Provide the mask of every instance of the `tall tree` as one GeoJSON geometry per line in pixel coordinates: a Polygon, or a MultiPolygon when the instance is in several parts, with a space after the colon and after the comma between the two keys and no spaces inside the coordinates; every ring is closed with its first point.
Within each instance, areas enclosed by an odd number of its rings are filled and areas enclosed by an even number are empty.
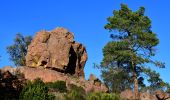
{"type": "Polygon", "coordinates": [[[132,76],[130,77],[133,77],[134,89],[135,97],[137,100],[138,96],[138,86],[140,75],[143,71],[142,70],[143,66],[145,68],[150,63],[160,67],[164,67],[164,63],[157,61],[152,60],[152,56],[156,55],[155,54],[155,47],[159,44],[159,40],[154,32],[152,32],[151,27],[151,21],[148,17],[144,15],[145,9],[144,7],[140,7],[139,10],[133,12],[133,11],[129,9],[127,5],[123,4],[121,4],[121,9],[119,10],[114,10],[113,12],[113,16],[108,18],[108,22],[105,26],[105,29],[109,30],[111,32],[115,31],[111,35],[112,41],[111,41],[105,46],[103,50],[104,56],[103,60],[101,63],[101,67],[105,67],[106,68],[111,66],[112,67],[117,67],[122,68],[131,73],[128,74],[132,76]]]}
{"type": "Polygon", "coordinates": [[[102,69],[102,77],[105,84],[109,89],[110,92],[116,93],[120,93],[120,92],[125,90],[126,89],[131,89],[132,85],[132,81],[130,77],[128,72],[126,70],[119,68],[114,68],[113,67],[109,68],[110,69],[106,68],[102,69]]]}
{"type": "Polygon", "coordinates": [[[32,38],[31,36],[25,36],[25,37],[22,35],[18,33],[17,35],[16,33],[16,36],[14,40],[14,44],[7,47],[7,54],[8,52],[10,56],[10,60],[13,61],[16,66],[22,66],[26,65],[25,58],[27,52],[28,46],[31,42],[32,38]]]}

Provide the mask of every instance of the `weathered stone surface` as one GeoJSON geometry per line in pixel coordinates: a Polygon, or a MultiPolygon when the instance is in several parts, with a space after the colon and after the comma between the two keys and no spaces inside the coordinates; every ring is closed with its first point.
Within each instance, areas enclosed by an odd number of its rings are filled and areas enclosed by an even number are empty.
{"type": "Polygon", "coordinates": [[[61,73],[53,70],[40,68],[32,68],[28,67],[24,66],[26,67],[18,67],[18,69],[17,69],[20,73],[24,74],[25,78],[25,79],[33,81],[33,80],[37,78],[41,78],[44,82],[53,82],[61,80],[66,82],[67,87],[69,88],[70,84],[74,84],[74,85],[83,87],[84,88],[86,92],[94,91],[97,92],[97,91],[106,92],[108,91],[108,89],[104,84],[100,83],[100,85],[93,84],[95,83],[93,82],[85,80],[83,77],[79,77],[63,74],[65,73],[61,73]]]}
{"type": "Polygon", "coordinates": [[[16,72],[16,68],[14,68],[11,66],[4,66],[1,70],[2,74],[4,72],[10,71],[9,72],[13,74],[16,72]]]}
{"type": "Polygon", "coordinates": [[[156,97],[156,96],[146,92],[142,92],[144,93],[140,93],[140,100],[158,100],[156,97]]]}
{"type": "MultiPolygon", "coordinates": [[[[121,95],[122,100],[135,100],[134,92],[131,90],[127,89],[127,90],[121,92],[120,97],[121,95]]],[[[146,92],[140,92],[139,95],[139,100],[158,100],[160,99],[156,99],[158,98],[154,95],[146,92]]]]}
{"type": "Polygon", "coordinates": [[[8,71],[5,71],[4,68],[2,72],[1,70],[0,77],[0,99],[3,100],[5,99],[3,98],[8,98],[10,100],[17,100],[19,99],[19,95],[22,89],[23,85],[25,81],[26,80],[21,78],[21,79],[18,78],[8,71]]]}
{"type": "Polygon", "coordinates": [[[87,54],[86,49],[83,45],[74,41],[74,37],[73,33],[69,32],[66,29],[62,28],[56,28],[55,30],[49,31],[42,31],[38,32],[30,45],[29,44],[28,51],[26,57],[26,65],[32,67],[44,67],[49,68],[62,72],[66,73],[75,74],[78,76],[84,76],[84,66],[86,62],[87,58],[87,54]]]}
{"type": "MultiPolygon", "coordinates": [[[[169,94],[164,92],[161,90],[156,90],[158,91],[154,91],[156,92],[152,94],[150,93],[144,92],[140,92],[139,95],[139,100],[169,100],[170,98],[169,94]]],[[[122,100],[135,100],[135,98],[134,94],[132,90],[127,89],[127,90],[121,92],[120,97],[121,95],[122,100]]]]}
{"type": "Polygon", "coordinates": [[[99,79],[93,74],[90,74],[89,81],[94,81],[99,79]]]}
{"type": "Polygon", "coordinates": [[[133,91],[132,91],[128,89],[126,90],[121,92],[120,96],[122,99],[123,100],[134,100],[134,96],[133,91]]]}
{"type": "Polygon", "coordinates": [[[155,91],[155,94],[158,99],[159,100],[166,100],[170,98],[169,94],[164,92],[160,90],[156,90],[158,91],[155,91]]]}

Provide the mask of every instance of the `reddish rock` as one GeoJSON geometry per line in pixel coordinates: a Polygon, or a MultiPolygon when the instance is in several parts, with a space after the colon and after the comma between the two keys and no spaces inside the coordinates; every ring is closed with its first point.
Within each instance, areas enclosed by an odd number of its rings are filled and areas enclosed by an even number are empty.
{"type": "Polygon", "coordinates": [[[10,100],[16,99],[17,100],[19,99],[19,95],[23,87],[23,85],[25,81],[25,79],[19,79],[11,73],[8,71],[4,72],[4,69],[0,74],[1,74],[0,77],[1,75],[0,80],[0,95],[1,93],[0,97],[1,99],[8,98],[10,100]]]}
{"type": "Polygon", "coordinates": [[[62,28],[56,28],[55,30],[49,31],[42,31],[38,32],[30,45],[29,44],[28,51],[26,57],[26,65],[32,67],[46,67],[57,70],[58,71],[67,73],[74,74],[78,76],[84,76],[84,67],[87,59],[87,55],[86,48],[81,44],[74,41],[74,37],[73,33],[67,31],[66,29],[62,28]]]}
{"type": "Polygon", "coordinates": [[[89,81],[94,81],[99,79],[93,74],[90,74],[89,81]]]}
{"type": "Polygon", "coordinates": [[[12,79],[13,77],[13,75],[8,71],[7,71],[3,73],[2,76],[3,79],[12,79]]]}
{"type": "Polygon", "coordinates": [[[158,99],[159,100],[166,100],[170,98],[169,94],[164,92],[160,90],[156,90],[158,91],[155,91],[155,94],[158,99]]]}
{"type": "Polygon", "coordinates": [[[5,66],[1,69],[2,73],[5,72],[9,71],[9,72],[13,74],[14,72],[15,74],[16,68],[14,68],[11,66],[5,66]]]}
{"type": "Polygon", "coordinates": [[[133,91],[132,91],[128,89],[126,90],[121,92],[120,96],[122,99],[123,100],[134,100],[134,96],[133,91]]]}
{"type": "MultiPolygon", "coordinates": [[[[170,96],[169,98],[169,94],[164,92],[160,90],[157,90],[157,92],[156,90],[154,94],[152,94],[145,92],[140,92],[139,95],[139,100],[169,100],[170,96]]],[[[132,90],[126,90],[122,92],[121,91],[120,97],[121,95],[122,100],[135,100],[134,94],[132,90]]]]}
{"type": "Polygon", "coordinates": [[[96,85],[93,80],[93,83],[92,80],[90,81],[85,80],[83,77],[72,76],[67,74],[61,73],[54,70],[39,68],[32,68],[28,67],[24,66],[26,67],[18,67],[18,69],[17,69],[20,73],[24,74],[25,78],[25,79],[33,81],[34,79],[39,78],[43,80],[45,82],[53,82],[61,80],[66,82],[67,88],[68,86],[68,89],[70,84],[74,84],[74,85],[83,87],[86,92],[94,91],[97,92],[97,91],[106,92],[108,91],[108,89],[105,85],[101,83],[96,85]]]}
{"type": "Polygon", "coordinates": [[[149,94],[151,93],[143,92],[145,93],[140,93],[140,100],[158,100],[155,95],[149,94]]]}
{"type": "Polygon", "coordinates": [[[67,78],[64,74],[53,70],[40,68],[36,68],[24,67],[20,67],[17,69],[21,72],[20,73],[24,74],[25,79],[33,81],[34,79],[39,78],[43,80],[45,82],[53,82],[59,80],[64,80],[64,82],[67,78]]]}

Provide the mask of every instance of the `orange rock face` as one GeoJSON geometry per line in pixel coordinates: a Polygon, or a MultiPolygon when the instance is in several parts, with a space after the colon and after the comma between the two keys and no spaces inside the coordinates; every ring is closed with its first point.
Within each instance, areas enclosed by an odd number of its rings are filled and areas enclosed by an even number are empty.
{"type": "Polygon", "coordinates": [[[84,68],[87,58],[87,54],[86,49],[83,45],[79,43],[74,41],[74,37],[73,33],[67,31],[66,29],[62,28],[56,28],[55,30],[49,31],[41,31],[37,33],[33,40],[31,44],[29,45],[28,50],[26,57],[26,65],[32,67],[43,67],[53,69],[61,72],[68,73],[74,75],[76,74],[78,76],[84,76],[84,68]]]}
{"type": "Polygon", "coordinates": [[[53,82],[61,80],[59,81],[65,81],[68,88],[69,88],[70,85],[73,84],[77,86],[79,86],[83,87],[86,92],[94,91],[97,92],[107,92],[108,90],[108,88],[103,84],[99,81],[98,80],[97,78],[88,80],[88,81],[86,80],[82,77],[78,77],[67,75],[63,73],[58,72],[53,70],[48,69],[36,68],[32,68],[24,66],[25,67],[18,67],[19,72],[23,74],[24,74],[25,78],[25,79],[33,81],[34,79],[39,78],[43,80],[43,82],[53,82]],[[100,83],[101,84],[96,84],[95,85],[96,81],[100,83]]]}

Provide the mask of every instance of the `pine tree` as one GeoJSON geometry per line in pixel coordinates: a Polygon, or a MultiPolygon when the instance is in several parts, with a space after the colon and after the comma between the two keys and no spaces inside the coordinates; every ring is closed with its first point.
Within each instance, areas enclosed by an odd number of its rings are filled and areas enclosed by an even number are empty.
{"type": "Polygon", "coordinates": [[[104,48],[103,50],[104,56],[103,60],[101,63],[101,67],[103,68],[116,67],[125,69],[127,72],[131,72],[129,74],[133,79],[135,97],[137,100],[138,96],[138,80],[140,77],[140,73],[144,72],[142,71],[143,68],[147,67],[148,64],[153,64],[160,67],[164,67],[164,63],[157,61],[152,60],[152,56],[155,56],[155,47],[159,44],[159,40],[156,35],[151,29],[151,21],[148,17],[144,15],[145,9],[144,7],[140,7],[138,11],[133,11],[129,9],[127,5],[123,4],[121,4],[121,9],[119,10],[114,10],[113,12],[113,16],[112,16],[108,18],[108,22],[105,26],[105,30],[106,29],[113,33],[110,35],[112,39],[104,48]]]}

